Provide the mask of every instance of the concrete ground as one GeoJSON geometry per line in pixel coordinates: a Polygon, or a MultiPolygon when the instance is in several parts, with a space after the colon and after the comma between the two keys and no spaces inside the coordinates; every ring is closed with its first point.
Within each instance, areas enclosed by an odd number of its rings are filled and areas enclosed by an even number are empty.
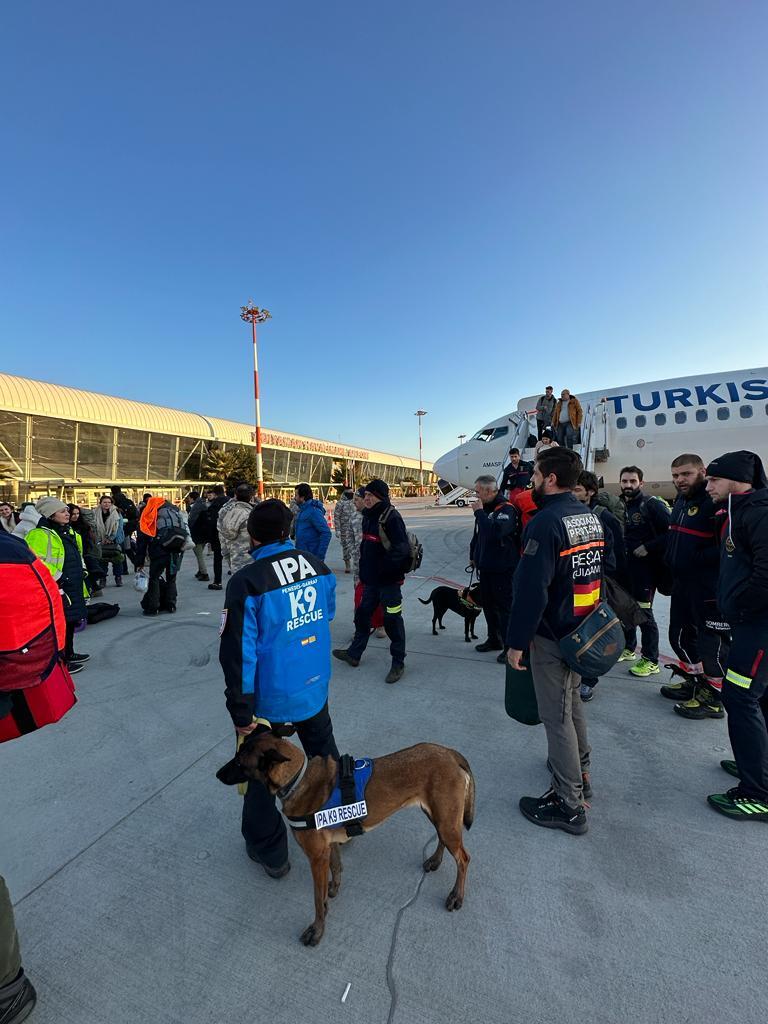
{"type": "MultiPolygon", "coordinates": [[[[547,789],[545,732],[510,721],[503,709],[504,669],[463,642],[462,622],[449,613],[439,638],[430,633],[431,609],[417,603],[435,584],[430,575],[462,582],[472,521],[469,511],[409,508],[406,514],[426,546],[424,565],[404,587],[409,656],[405,678],[393,687],[382,682],[389,665],[386,641],[373,640],[359,669],[335,665],[330,703],[339,747],[357,756],[382,754],[424,739],[455,746],[469,758],[478,784],[477,815],[466,843],[472,858],[464,908],[449,915],[442,904],[455,878],[450,856],[436,874],[422,875],[422,852],[433,847],[431,828],[420,812],[407,810],[343,850],[344,880],[319,948],[303,948],[298,935],[313,917],[310,870],[298,847],[292,843],[292,872],[277,883],[247,859],[239,832],[239,797],[213,777],[234,750],[233,732],[224,707],[216,638],[223,596],[194,581],[194,558],[183,565],[178,614],[143,619],[131,584],[104,597],[122,603],[119,617],[82,633],[78,645],[93,658],[77,679],[79,704],[60,724],[0,748],[0,866],[14,898],[26,969],[40,993],[34,1024],[223,1024],[228,1021],[432,1024],[478,1021],[488,1024],[647,1023],[763,1024],[768,1017],[764,988],[767,826],[732,823],[708,809],[704,796],[732,785],[717,763],[730,753],[724,721],[686,722],[657,694],[662,677],[636,681],[622,665],[601,682],[588,711],[594,756],[590,833],[580,838],[533,827],[518,813],[517,800],[547,789]]],[[[351,636],[352,589],[335,540],[328,561],[340,573],[334,639],[341,645],[351,636]]]]}

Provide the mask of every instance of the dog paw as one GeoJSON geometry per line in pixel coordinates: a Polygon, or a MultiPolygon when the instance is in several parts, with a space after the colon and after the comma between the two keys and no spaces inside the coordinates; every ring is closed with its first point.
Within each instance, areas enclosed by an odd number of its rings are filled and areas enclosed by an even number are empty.
{"type": "Polygon", "coordinates": [[[328,888],[328,895],[329,899],[334,899],[337,895],[340,888],[340,883],[330,882],[328,888]]]}
{"type": "Polygon", "coordinates": [[[429,872],[436,871],[440,867],[441,859],[439,859],[434,855],[432,855],[423,862],[423,868],[424,872],[429,872]]]}
{"type": "Polygon", "coordinates": [[[314,923],[305,929],[301,936],[301,942],[306,946],[317,946],[323,934],[323,929],[317,927],[314,923]]]}
{"type": "Polygon", "coordinates": [[[461,908],[464,900],[453,891],[452,890],[446,900],[446,909],[449,911],[457,910],[461,908]]]}

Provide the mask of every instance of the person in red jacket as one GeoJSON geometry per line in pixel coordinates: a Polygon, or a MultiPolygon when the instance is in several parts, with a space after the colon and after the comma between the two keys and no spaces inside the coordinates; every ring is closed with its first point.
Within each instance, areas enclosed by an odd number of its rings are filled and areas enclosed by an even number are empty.
{"type": "MultiPolygon", "coordinates": [[[[22,539],[0,529],[0,742],[16,738],[61,718],[75,703],[73,683],[62,661],[66,635],[66,624],[58,587],[46,566],[37,558],[22,539]]],[[[36,991],[22,969],[18,939],[10,896],[4,878],[0,875],[0,1020],[9,1024],[26,1018],[36,1002],[36,991]]]]}

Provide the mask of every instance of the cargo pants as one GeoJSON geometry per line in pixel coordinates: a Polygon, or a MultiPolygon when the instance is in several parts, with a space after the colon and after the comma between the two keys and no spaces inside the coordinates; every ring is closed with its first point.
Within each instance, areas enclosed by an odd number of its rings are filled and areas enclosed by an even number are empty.
{"type": "Polygon", "coordinates": [[[582,772],[589,771],[591,749],[588,742],[585,710],[579,695],[580,676],[563,661],[558,644],[537,634],[530,646],[530,662],[540,718],[545,728],[554,790],[569,808],[577,808],[583,805],[582,772]]]}

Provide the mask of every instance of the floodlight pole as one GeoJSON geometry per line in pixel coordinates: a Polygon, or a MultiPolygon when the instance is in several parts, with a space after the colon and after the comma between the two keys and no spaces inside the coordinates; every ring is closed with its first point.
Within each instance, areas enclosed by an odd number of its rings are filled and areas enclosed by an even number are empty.
{"type": "Polygon", "coordinates": [[[261,431],[259,378],[258,369],[257,333],[256,328],[257,323],[262,323],[271,318],[271,314],[268,310],[255,307],[250,299],[246,306],[241,307],[241,319],[252,324],[252,334],[254,373],[255,430],[257,488],[259,501],[264,499],[264,488],[261,431]]]}
{"type": "Polygon", "coordinates": [[[420,409],[413,414],[418,417],[419,431],[419,493],[423,494],[423,472],[422,443],[422,419],[428,413],[424,410],[420,409]]]}

